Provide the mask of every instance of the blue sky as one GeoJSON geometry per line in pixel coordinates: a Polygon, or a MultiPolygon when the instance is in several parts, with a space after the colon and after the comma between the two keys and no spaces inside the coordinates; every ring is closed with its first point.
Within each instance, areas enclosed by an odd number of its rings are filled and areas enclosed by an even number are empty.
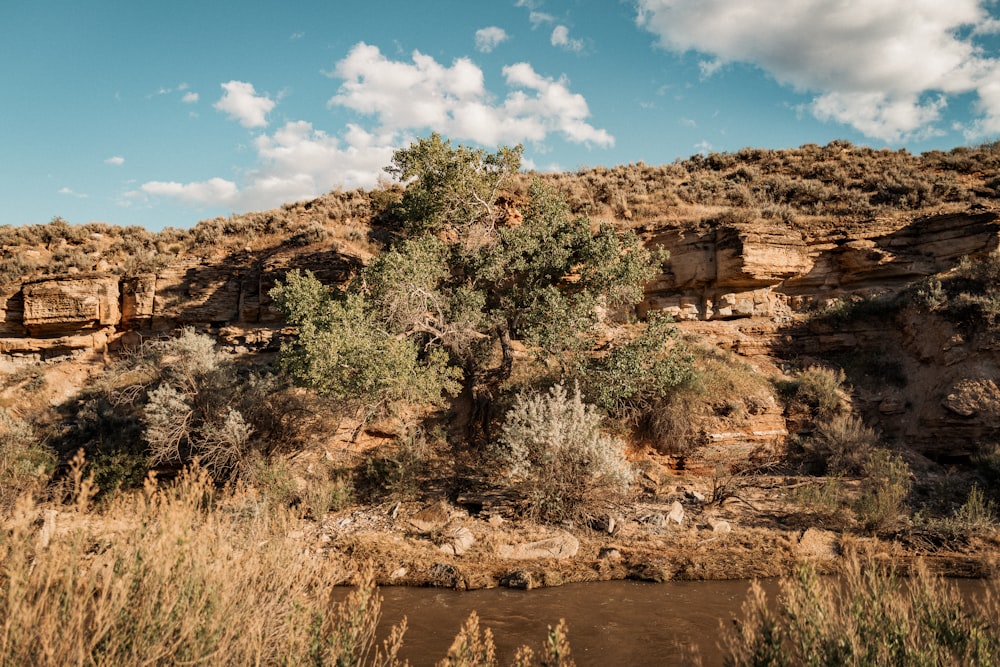
{"type": "Polygon", "coordinates": [[[203,218],[271,207],[341,188],[372,187],[395,149],[435,130],[459,143],[487,146],[523,143],[528,168],[553,171],[636,162],[663,164],[703,151],[734,151],[747,146],[781,148],[841,139],[875,147],[907,148],[915,153],[1000,139],[1000,8],[995,0],[584,0],[415,1],[115,0],[8,0],[0,4],[0,224],[44,223],[59,215],[73,223],[101,221],[124,225],[189,227],[203,218]]]}

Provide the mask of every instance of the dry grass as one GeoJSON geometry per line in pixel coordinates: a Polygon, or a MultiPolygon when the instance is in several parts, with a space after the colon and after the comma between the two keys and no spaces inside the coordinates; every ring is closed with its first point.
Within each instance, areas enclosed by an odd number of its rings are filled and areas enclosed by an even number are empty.
{"type": "Polygon", "coordinates": [[[688,341],[694,358],[692,379],[676,388],[651,411],[645,424],[645,435],[660,452],[678,454],[691,454],[702,442],[702,433],[718,425],[720,421],[738,425],[744,423],[750,414],[756,414],[775,402],[773,387],[768,378],[730,352],[704,345],[698,345],[694,339],[688,341]]]}
{"type": "MultiPolygon", "coordinates": [[[[254,489],[218,490],[204,470],[188,469],[169,485],[149,479],[143,491],[117,495],[95,507],[93,481],[83,475],[84,461],[76,458],[66,484],[66,503],[38,505],[29,494],[21,497],[14,510],[0,514],[0,666],[135,665],[397,665],[406,625],[405,620],[380,641],[375,635],[382,603],[370,568],[362,564],[360,574],[308,545],[295,533],[302,525],[291,510],[268,503],[254,489]],[[357,585],[348,591],[337,586],[351,581],[357,585]]],[[[480,636],[471,618],[443,665],[496,665],[492,650],[471,654],[462,650],[472,640],[485,651],[493,640],[480,636]]],[[[540,656],[545,665],[570,665],[564,626],[552,630],[540,656]]],[[[536,664],[529,650],[521,649],[518,665],[536,664]]]]}
{"type": "Polygon", "coordinates": [[[812,568],[803,565],[794,577],[783,579],[777,601],[769,601],[758,584],[754,583],[750,599],[744,605],[742,622],[728,631],[725,644],[728,653],[726,663],[733,666],[850,665],[995,665],[1000,658],[1000,635],[996,631],[996,619],[1000,617],[1000,604],[995,583],[988,588],[985,597],[972,600],[962,597],[954,586],[919,566],[911,579],[903,580],[886,567],[852,556],[838,586],[820,578],[812,568]]]}
{"type": "MultiPolygon", "coordinates": [[[[341,564],[310,553],[286,539],[294,517],[279,508],[265,507],[251,490],[220,496],[203,471],[188,471],[170,486],[148,482],[144,492],[119,496],[96,510],[90,507],[94,486],[82,476],[82,461],[77,460],[73,474],[72,506],[38,507],[25,497],[3,522],[0,551],[0,665],[275,664],[328,664],[349,655],[375,657],[373,642],[379,602],[369,579],[342,603],[335,585],[346,581],[349,573],[341,564]]],[[[341,664],[361,664],[360,659],[341,664]]]]}

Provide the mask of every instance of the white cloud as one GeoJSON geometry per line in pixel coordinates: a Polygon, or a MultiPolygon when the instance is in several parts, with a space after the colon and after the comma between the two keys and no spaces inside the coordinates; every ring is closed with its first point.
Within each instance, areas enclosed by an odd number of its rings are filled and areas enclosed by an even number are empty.
{"type": "Polygon", "coordinates": [[[117,166],[124,164],[125,160],[123,156],[113,156],[108,158],[103,161],[105,164],[117,166]]]}
{"type": "Polygon", "coordinates": [[[188,92],[183,95],[181,102],[189,104],[193,104],[198,102],[200,98],[199,94],[196,92],[188,92]]]}
{"type": "MultiPolygon", "coordinates": [[[[234,211],[270,209],[287,202],[316,197],[338,186],[347,188],[375,186],[396,149],[410,143],[417,134],[433,130],[456,140],[488,145],[541,142],[554,133],[573,143],[612,146],[615,140],[607,131],[588,124],[589,110],[584,96],[572,92],[567,81],[541,76],[527,63],[519,63],[502,69],[509,92],[500,103],[486,90],[482,71],[468,59],[458,59],[447,67],[416,51],[410,63],[388,59],[375,47],[360,42],[337,64],[332,75],[344,80],[329,105],[342,106],[372,118],[374,127],[366,128],[351,124],[338,137],[327,133],[304,121],[294,121],[253,138],[254,166],[235,181],[221,178],[193,182],[149,181],[121,197],[123,206],[156,197],[168,197],[196,207],[224,207],[234,211]]],[[[230,99],[261,100],[250,85],[231,81],[226,90],[230,99]]],[[[264,121],[265,109],[247,104],[233,107],[252,120],[264,121]],[[249,114],[248,108],[260,111],[256,119],[249,114]]]]}
{"type": "Polygon", "coordinates": [[[187,183],[153,181],[145,183],[141,186],[142,192],[152,195],[163,195],[176,198],[186,203],[196,205],[224,205],[234,200],[238,191],[236,184],[230,181],[220,178],[213,178],[203,182],[187,183]]]}
{"type": "Polygon", "coordinates": [[[84,199],[89,197],[89,195],[77,192],[68,187],[63,187],[58,190],[58,194],[60,194],[74,197],[84,199]]]}
{"type": "Polygon", "coordinates": [[[529,19],[532,29],[536,29],[544,25],[555,23],[556,19],[553,15],[538,11],[530,11],[529,15],[529,19]]]}
{"type": "Polygon", "coordinates": [[[600,146],[609,147],[614,145],[614,137],[604,129],[597,129],[584,120],[590,115],[585,97],[571,92],[565,79],[556,80],[538,75],[528,63],[518,63],[503,69],[508,86],[525,88],[534,92],[534,96],[527,96],[520,89],[508,95],[503,105],[503,111],[510,118],[521,120],[528,124],[537,124],[542,126],[546,132],[559,132],[568,140],[575,143],[592,143],[600,146]]]}
{"type": "Polygon", "coordinates": [[[583,40],[577,39],[573,39],[569,37],[569,29],[564,25],[557,25],[551,33],[550,42],[553,46],[559,47],[572,52],[580,52],[584,45],[583,40]]]}
{"type": "Polygon", "coordinates": [[[170,197],[196,207],[215,206],[237,211],[269,209],[287,202],[313,198],[338,186],[349,188],[374,186],[397,146],[394,135],[374,135],[354,125],[348,127],[342,140],[316,129],[306,121],[295,121],[287,123],[272,134],[258,136],[253,143],[257,158],[256,167],[244,174],[242,185],[220,178],[187,183],[155,181],[144,183],[139,190],[126,193],[125,200],[130,203],[145,196],[170,197]]]}
{"type": "Polygon", "coordinates": [[[879,0],[803,0],[793,3],[777,0],[638,0],[637,23],[658,36],[660,45],[675,52],[694,51],[714,56],[716,63],[745,62],[759,66],[783,84],[815,95],[810,111],[820,119],[846,123],[872,137],[888,141],[898,141],[935,132],[946,99],[969,92],[978,93],[981,130],[1000,122],[1000,101],[989,92],[999,72],[997,62],[963,34],[997,30],[985,7],[989,0],[879,0]]]}
{"type": "Polygon", "coordinates": [[[497,46],[508,39],[508,35],[502,28],[495,26],[490,26],[476,31],[475,36],[475,44],[478,51],[486,53],[492,52],[497,46]]]}
{"type": "Polygon", "coordinates": [[[242,126],[249,128],[266,126],[268,122],[266,116],[277,104],[267,96],[258,96],[252,84],[235,80],[220,85],[224,91],[223,96],[213,105],[215,109],[226,112],[231,119],[239,121],[242,126]]]}
{"type": "Polygon", "coordinates": [[[709,60],[703,60],[698,63],[701,78],[705,79],[709,78],[725,65],[722,60],[716,58],[709,60]]]}
{"type": "Polygon", "coordinates": [[[329,102],[376,118],[381,130],[391,132],[432,130],[458,140],[470,140],[483,145],[544,140],[549,133],[559,133],[570,142],[612,146],[615,139],[605,130],[595,128],[587,122],[589,110],[584,96],[570,92],[566,79],[555,80],[537,75],[528,63],[520,63],[503,68],[507,85],[512,89],[501,103],[495,103],[492,95],[485,90],[483,72],[468,59],[456,59],[449,68],[427,56],[414,51],[411,63],[389,60],[375,47],[360,42],[337,64],[333,75],[344,80],[337,94],[329,102]]]}

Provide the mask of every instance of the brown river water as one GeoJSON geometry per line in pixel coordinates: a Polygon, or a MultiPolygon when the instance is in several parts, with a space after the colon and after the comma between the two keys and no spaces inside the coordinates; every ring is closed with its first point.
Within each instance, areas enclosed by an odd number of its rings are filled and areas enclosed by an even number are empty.
{"type": "MultiPolygon", "coordinates": [[[[406,617],[408,625],[401,655],[415,666],[432,665],[444,657],[469,612],[477,611],[481,627],[493,630],[499,665],[508,665],[518,647],[527,644],[538,653],[549,626],[555,626],[563,617],[568,622],[571,655],[579,667],[617,665],[691,665],[691,646],[696,645],[705,666],[722,664],[723,653],[719,646],[721,623],[730,624],[738,615],[751,585],[747,580],[725,581],[672,582],[661,584],[621,581],[569,585],[528,591],[497,589],[463,592],[449,590],[395,587],[383,588],[383,626],[378,636],[385,637],[388,627],[406,617]]],[[[777,592],[777,580],[762,582],[770,598],[777,592]]]]}
{"type": "MultiPolygon", "coordinates": [[[[724,581],[677,581],[660,584],[624,581],[579,584],[525,591],[502,588],[465,592],[446,589],[390,587],[379,590],[384,599],[380,640],[388,635],[388,628],[406,617],[408,625],[401,655],[415,667],[434,664],[443,658],[470,611],[478,612],[481,627],[493,630],[499,665],[508,665],[519,646],[526,644],[539,653],[548,626],[555,626],[561,618],[567,620],[571,656],[579,667],[603,666],[668,666],[692,664],[693,646],[705,667],[723,665],[722,627],[741,617],[741,608],[751,587],[748,580],[724,581]]],[[[982,595],[987,585],[981,580],[952,580],[963,595],[970,597],[982,595]]],[[[780,586],[777,578],[761,582],[769,600],[774,600],[780,586]]]]}

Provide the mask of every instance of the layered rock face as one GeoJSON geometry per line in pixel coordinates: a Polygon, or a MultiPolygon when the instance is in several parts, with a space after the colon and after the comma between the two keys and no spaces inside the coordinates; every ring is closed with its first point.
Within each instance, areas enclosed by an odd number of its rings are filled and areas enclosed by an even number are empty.
{"type": "MultiPolygon", "coordinates": [[[[872,327],[866,323],[803,327],[795,315],[841,298],[891,293],[918,279],[954,267],[962,257],[996,253],[1000,247],[1000,217],[995,210],[973,210],[966,213],[932,216],[891,228],[875,224],[857,229],[809,229],[774,220],[746,223],[660,226],[646,229],[645,240],[671,252],[663,274],[648,284],[641,312],[665,311],[689,328],[742,355],[791,360],[832,353],[886,354],[902,365],[909,385],[854,392],[866,411],[877,419],[885,432],[937,457],[968,456],[977,442],[1000,437],[1000,348],[971,342],[942,324],[910,317],[872,327]]],[[[272,344],[282,322],[267,293],[290,268],[310,269],[326,283],[344,283],[362,264],[362,257],[339,251],[335,246],[318,243],[303,247],[280,247],[258,252],[240,251],[219,260],[185,256],[157,273],[123,276],[112,273],[67,274],[0,286],[0,362],[17,363],[89,350],[102,352],[126,333],[157,334],[185,325],[224,332],[244,346],[262,348],[272,344]]],[[[787,436],[779,406],[770,406],[733,430],[723,421],[703,435],[708,444],[727,447],[779,442],[787,436]]]]}
{"type": "Polygon", "coordinates": [[[281,325],[281,314],[273,307],[268,292],[292,267],[313,271],[323,281],[333,283],[345,282],[362,263],[358,257],[342,255],[332,250],[298,251],[284,249],[261,258],[249,252],[212,264],[198,258],[184,258],[157,274],[122,276],[111,274],[68,274],[0,287],[0,354],[36,359],[89,349],[101,350],[126,332],[137,331],[147,333],[164,332],[180,326],[213,327],[275,328],[281,325]]]}
{"type": "Polygon", "coordinates": [[[661,245],[671,253],[664,274],[647,286],[644,310],[664,310],[678,320],[705,320],[751,318],[785,319],[793,313],[855,294],[868,295],[893,291],[914,280],[953,267],[961,257],[982,255],[1000,248],[1000,220],[994,211],[926,217],[896,230],[847,235],[844,231],[828,230],[815,234],[776,222],[722,225],[703,229],[695,227],[666,230],[648,235],[650,245],[661,245]]]}
{"type": "Polygon", "coordinates": [[[117,325],[121,322],[121,304],[118,276],[96,276],[89,278],[71,278],[44,280],[25,284],[22,288],[23,303],[22,322],[25,329],[31,336],[42,336],[117,325]]]}

